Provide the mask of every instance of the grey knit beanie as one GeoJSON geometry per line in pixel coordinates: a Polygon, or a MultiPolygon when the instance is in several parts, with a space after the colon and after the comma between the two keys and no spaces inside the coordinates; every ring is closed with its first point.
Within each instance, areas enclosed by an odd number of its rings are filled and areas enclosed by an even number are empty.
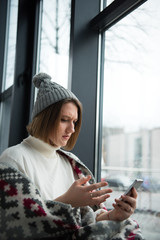
{"type": "Polygon", "coordinates": [[[33,82],[36,88],[37,86],[38,90],[36,101],[33,110],[32,114],[32,118],[33,118],[39,113],[49,106],[63,99],[73,99],[78,100],[76,96],[68,89],[66,89],[60,85],[54,82],[51,82],[51,78],[48,74],[44,73],[39,73],[33,77],[33,82]]]}

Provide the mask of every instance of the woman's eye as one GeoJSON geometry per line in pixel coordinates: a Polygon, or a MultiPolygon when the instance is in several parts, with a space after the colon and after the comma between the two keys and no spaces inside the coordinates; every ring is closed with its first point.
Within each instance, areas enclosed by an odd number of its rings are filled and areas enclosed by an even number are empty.
{"type": "MultiPolygon", "coordinates": [[[[63,119],[62,117],[61,122],[69,122],[71,120],[67,119],[63,119]]],[[[72,121],[73,124],[76,125],[77,121],[72,121]]]]}
{"type": "Polygon", "coordinates": [[[63,122],[67,122],[69,120],[63,119],[60,120],[63,122]]]}

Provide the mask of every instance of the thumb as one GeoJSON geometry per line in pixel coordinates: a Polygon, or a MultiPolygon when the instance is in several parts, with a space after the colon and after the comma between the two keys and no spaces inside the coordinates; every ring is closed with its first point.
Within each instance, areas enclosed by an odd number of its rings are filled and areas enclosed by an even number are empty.
{"type": "Polygon", "coordinates": [[[77,181],[78,185],[86,184],[91,178],[91,176],[89,174],[87,177],[83,177],[78,180],[77,181]]]}
{"type": "Polygon", "coordinates": [[[133,186],[132,193],[132,197],[136,199],[138,195],[136,190],[133,186]]]}

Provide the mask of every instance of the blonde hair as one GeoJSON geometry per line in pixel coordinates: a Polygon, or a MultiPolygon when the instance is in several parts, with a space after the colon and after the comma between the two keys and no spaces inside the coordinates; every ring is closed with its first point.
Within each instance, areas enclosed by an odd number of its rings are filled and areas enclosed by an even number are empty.
{"type": "Polygon", "coordinates": [[[64,104],[70,102],[72,102],[77,106],[78,110],[78,119],[75,125],[75,132],[72,134],[65,147],[62,147],[66,150],[71,150],[74,146],[75,145],[80,131],[82,120],[82,105],[78,100],[72,99],[65,99],[51,105],[34,117],[31,123],[26,126],[27,130],[30,135],[40,139],[49,144],[50,144],[49,135],[50,131],[57,128],[60,120],[60,112],[63,105],[64,104]]]}

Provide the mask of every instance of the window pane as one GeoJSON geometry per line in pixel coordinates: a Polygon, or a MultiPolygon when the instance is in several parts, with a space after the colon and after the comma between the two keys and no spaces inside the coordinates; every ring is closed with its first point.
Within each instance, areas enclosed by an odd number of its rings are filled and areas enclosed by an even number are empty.
{"type": "Polygon", "coordinates": [[[143,178],[144,182],[142,188],[140,189],[137,204],[137,210],[135,217],[141,226],[146,239],[158,239],[160,232],[160,219],[159,215],[160,209],[159,205],[160,189],[160,106],[160,96],[159,92],[160,84],[160,70],[159,66],[160,58],[160,50],[159,46],[160,38],[160,16],[159,14],[160,4],[159,0],[145,2],[142,6],[126,17],[106,32],[105,68],[104,73],[103,119],[103,129],[102,172],[101,176],[110,182],[110,186],[113,186],[114,191],[107,203],[107,207],[111,208],[115,197],[119,197],[134,178],[143,178]],[[151,224],[146,224],[147,220],[151,224]]]}
{"type": "Polygon", "coordinates": [[[52,76],[53,81],[57,82],[65,87],[69,86],[68,85],[68,72],[69,52],[70,30],[70,10],[71,0],[44,0],[43,3],[42,24],[41,35],[40,60],[39,71],[47,73],[52,76]]]}
{"type": "Polygon", "coordinates": [[[4,86],[4,90],[8,88],[13,84],[14,76],[15,57],[16,42],[17,24],[18,3],[18,0],[11,0],[10,3],[10,10],[8,30],[7,40],[8,40],[6,49],[6,53],[5,70],[5,75],[4,86]]]}
{"type": "Polygon", "coordinates": [[[11,97],[9,97],[6,101],[1,103],[0,106],[0,117],[1,115],[0,122],[0,153],[1,155],[2,151],[8,147],[9,132],[10,118],[10,109],[11,101],[11,97]]]}
{"type": "MultiPolygon", "coordinates": [[[[12,85],[13,85],[14,75],[15,55],[16,43],[17,23],[18,4],[18,0],[11,0],[10,3],[9,13],[8,18],[8,27],[7,25],[8,32],[6,29],[6,47],[4,63],[4,77],[1,92],[8,91],[7,89],[12,85]]],[[[9,94],[9,96],[4,98],[0,104],[0,155],[2,151],[8,147],[9,130],[10,124],[11,101],[11,94],[9,94]]]]}

